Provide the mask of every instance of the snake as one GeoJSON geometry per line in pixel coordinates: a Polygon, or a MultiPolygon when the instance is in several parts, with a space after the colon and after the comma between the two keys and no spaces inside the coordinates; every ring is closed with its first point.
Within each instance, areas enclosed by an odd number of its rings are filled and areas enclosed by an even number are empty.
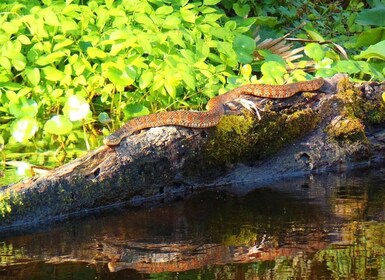
{"type": "Polygon", "coordinates": [[[324,84],[324,78],[318,78],[308,81],[304,81],[280,85],[247,84],[231,90],[221,95],[211,98],[206,105],[206,111],[191,111],[187,110],[169,111],[161,112],[137,117],[130,120],[119,129],[103,139],[103,143],[108,146],[114,146],[119,145],[123,138],[143,129],[161,126],[167,126],[172,125],[193,128],[205,128],[217,126],[224,114],[224,104],[239,98],[243,95],[251,95],[264,98],[279,99],[289,98],[299,92],[316,91],[324,84]]]}

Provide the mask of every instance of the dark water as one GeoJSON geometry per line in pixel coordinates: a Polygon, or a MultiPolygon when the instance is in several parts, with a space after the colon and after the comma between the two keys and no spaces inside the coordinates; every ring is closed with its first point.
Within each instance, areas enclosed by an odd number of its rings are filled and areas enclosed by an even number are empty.
{"type": "Polygon", "coordinates": [[[385,279],[385,176],[381,171],[337,176],[331,174],[297,181],[288,181],[283,184],[255,188],[252,183],[224,187],[220,190],[211,190],[177,202],[148,209],[120,209],[21,232],[3,233],[0,237],[0,279],[385,279]]]}

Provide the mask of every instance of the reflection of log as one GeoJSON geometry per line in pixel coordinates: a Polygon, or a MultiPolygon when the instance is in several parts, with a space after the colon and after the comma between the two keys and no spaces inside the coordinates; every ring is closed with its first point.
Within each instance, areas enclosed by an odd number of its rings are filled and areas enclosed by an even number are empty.
{"type": "MultiPolygon", "coordinates": [[[[39,178],[33,178],[9,187],[0,197],[3,229],[8,225],[19,225],[44,221],[65,216],[71,213],[98,208],[122,202],[138,204],[146,200],[169,199],[184,192],[188,193],[197,187],[206,184],[232,183],[238,180],[252,180],[267,181],[275,179],[348,166],[355,163],[383,162],[384,140],[383,123],[378,124],[378,131],[366,137],[364,128],[356,118],[347,120],[345,115],[353,110],[359,111],[364,119],[366,110],[352,106],[364,106],[381,103],[381,87],[373,86],[373,93],[356,97],[363,101],[353,103],[331,94],[299,94],[292,98],[264,103],[261,122],[247,115],[225,116],[217,128],[205,129],[192,129],[172,127],[153,128],[123,140],[120,145],[113,148],[104,146],[39,178]],[[233,163],[253,162],[254,168],[234,167],[233,163]],[[233,171],[221,180],[213,181],[228,170],[233,171]],[[325,132],[328,127],[331,132],[328,136],[325,132]]],[[[337,84],[341,76],[328,80],[321,92],[335,93],[337,84]]],[[[379,104],[378,119],[384,120],[383,109],[379,104]]],[[[251,98],[255,101],[261,99],[251,98]]]]}
{"type": "Polygon", "coordinates": [[[270,242],[262,243],[252,247],[242,246],[226,246],[222,244],[205,244],[201,245],[183,244],[131,244],[131,246],[115,244],[110,244],[106,242],[101,245],[103,249],[102,253],[109,261],[108,266],[111,272],[115,272],[124,269],[134,269],[141,272],[150,273],[157,273],[165,271],[184,271],[194,269],[200,269],[205,266],[212,265],[222,265],[230,263],[248,263],[258,261],[272,261],[278,257],[284,257],[292,258],[300,253],[311,253],[325,248],[328,243],[321,241],[324,235],[318,232],[311,234],[307,234],[303,243],[295,243],[297,236],[293,238],[288,237],[281,241],[292,245],[290,246],[273,246],[270,242]]]}

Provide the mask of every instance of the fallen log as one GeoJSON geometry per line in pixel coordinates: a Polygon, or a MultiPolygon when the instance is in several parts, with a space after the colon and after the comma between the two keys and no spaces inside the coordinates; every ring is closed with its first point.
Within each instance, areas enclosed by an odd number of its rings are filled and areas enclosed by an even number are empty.
{"type": "Polygon", "coordinates": [[[345,75],[338,75],[326,80],[319,92],[304,93],[285,100],[268,100],[255,97],[246,97],[259,105],[262,117],[261,121],[249,113],[232,112],[226,109],[226,114],[215,128],[195,129],[171,126],[151,128],[125,138],[116,146],[103,146],[85,155],[42,176],[31,178],[7,187],[0,195],[0,230],[5,230],[10,227],[23,226],[65,218],[74,213],[85,213],[92,210],[122,204],[136,205],[150,201],[171,200],[178,196],[183,196],[200,189],[238,182],[253,181],[260,184],[290,177],[335,170],[339,171],[364,165],[369,166],[383,164],[385,154],[385,107],[381,97],[385,86],[374,82],[363,86],[349,84],[345,75]]]}

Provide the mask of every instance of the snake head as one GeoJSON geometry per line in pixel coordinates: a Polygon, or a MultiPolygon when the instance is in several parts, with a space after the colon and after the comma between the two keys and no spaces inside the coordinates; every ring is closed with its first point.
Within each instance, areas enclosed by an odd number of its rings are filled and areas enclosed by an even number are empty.
{"type": "Polygon", "coordinates": [[[108,136],[103,139],[103,143],[108,146],[114,146],[118,145],[121,141],[121,137],[119,137],[113,134],[112,134],[108,136]]]}

